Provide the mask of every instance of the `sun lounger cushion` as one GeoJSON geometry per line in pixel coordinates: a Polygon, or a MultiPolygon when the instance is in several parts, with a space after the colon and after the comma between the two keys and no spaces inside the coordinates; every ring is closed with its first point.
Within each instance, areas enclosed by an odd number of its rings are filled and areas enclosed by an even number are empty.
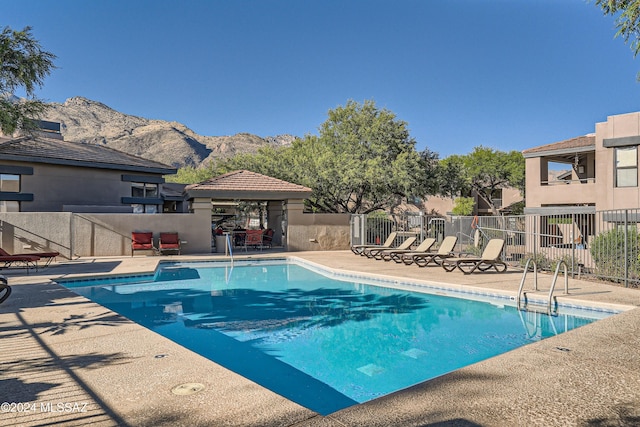
{"type": "Polygon", "coordinates": [[[153,241],[153,232],[132,232],[132,256],[135,250],[154,250],[153,241]]]}
{"type": "Polygon", "coordinates": [[[170,232],[161,232],[159,239],[159,252],[164,253],[170,251],[175,251],[180,255],[181,245],[180,239],[178,233],[170,232]]]}

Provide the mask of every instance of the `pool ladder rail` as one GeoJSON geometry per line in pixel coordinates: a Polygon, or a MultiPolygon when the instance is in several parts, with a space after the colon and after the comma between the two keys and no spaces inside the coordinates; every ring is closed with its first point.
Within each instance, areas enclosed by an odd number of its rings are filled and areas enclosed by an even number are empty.
{"type": "Polygon", "coordinates": [[[229,233],[225,233],[225,256],[229,256],[230,258],[231,264],[233,267],[233,260],[234,262],[233,253],[233,248],[231,240],[231,234],[229,233]]]}
{"type": "MultiPolygon", "coordinates": [[[[564,294],[569,295],[567,265],[565,261],[561,260],[556,267],[549,292],[546,307],[546,313],[549,315],[556,315],[558,306],[556,297],[553,294],[561,266],[564,266],[564,294]]],[[[524,291],[524,286],[529,268],[530,264],[533,263],[534,283],[534,287],[533,291],[538,291],[538,287],[537,264],[533,258],[529,258],[525,265],[516,300],[518,310],[530,310],[526,291],[524,291]]]]}

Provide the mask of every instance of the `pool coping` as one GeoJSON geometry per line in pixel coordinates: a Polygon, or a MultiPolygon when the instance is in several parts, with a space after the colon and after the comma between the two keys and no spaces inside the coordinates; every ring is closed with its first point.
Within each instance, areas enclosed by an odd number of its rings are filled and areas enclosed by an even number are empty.
{"type": "MultiPolygon", "coordinates": [[[[338,269],[332,269],[325,266],[292,256],[291,259],[320,271],[329,272],[335,277],[345,280],[353,279],[360,280],[373,284],[379,284],[390,288],[429,293],[437,293],[426,291],[431,290],[438,291],[442,294],[454,297],[463,297],[468,294],[475,297],[483,296],[508,302],[515,307],[517,294],[512,292],[489,291],[485,288],[462,285],[454,285],[444,282],[426,281],[417,279],[401,280],[394,276],[359,273],[338,269]]],[[[557,295],[562,297],[562,301],[558,303],[558,307],[616,314],[636,308],[635,306],[597,302],[590,302],[571,299],[570,295],[557,295]]],[[[547,301],[540,298],[531,298],[530,301],[539,305],[546,305],[547,301]]]]}

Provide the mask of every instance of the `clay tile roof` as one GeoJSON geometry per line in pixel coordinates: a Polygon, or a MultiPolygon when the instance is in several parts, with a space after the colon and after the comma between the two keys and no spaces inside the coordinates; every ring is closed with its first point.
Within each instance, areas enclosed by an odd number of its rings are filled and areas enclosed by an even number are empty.
{"type": "Polygon", "coordinates": [[[0,138],[0,160],[11,160],[52,164],[59,164],[86,167],[167,174],[176,174],[176,169],[164,164],[132,155],[106,147],[93,144],[66,141],[58,139],[38,137],[23,137],[15,139],[0,138]]]}
{"type": "Polygon", "coordinates": [[[559,151],[576,149],[595,148],[595,134],[590,134],[558,142],[544,145],[524,150],[521,153],[527,157],[534,157],[533,154],[537,153],[559,151]]]}
{"type": "Polygon", "coordinates": [[[286,198],[306,198],[311,194],[312,190],[307,187],[246,170],[237,170],[210,179],[200,183],[188,185],[185,189],[189,194],[207,197],[235,198],[239,199],[245,197],[254,198],[262,198],[265,200],[270,200],[286,198]]]}

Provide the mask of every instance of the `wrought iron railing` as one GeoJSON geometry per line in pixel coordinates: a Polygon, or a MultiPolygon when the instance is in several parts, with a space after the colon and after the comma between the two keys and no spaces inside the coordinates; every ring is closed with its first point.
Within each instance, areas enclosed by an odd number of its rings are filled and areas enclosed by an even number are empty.
{"type": "Polygon", "coordinates": [[[533,258],[540,270],[553,271],[561,261],[565,263],[570,274],[574,277],[588,277],[620,283],[632,287],[638,287],[640,283],[640,209],[621,210],[599,211],[592,213],[561,213],[549,215],[532,214],[517,216],[440,217],[425,215],[409,215],[390,217],[358,215],[365,242],[360,243],[375,244],[384,241],[390,232],[397,231],[400,239],[410,235],[416,236],[418,243],[427,237],[435,237],[440,242],[445,236],[454,235],[458,236],[457,252],[479,253],[490,238],[501,238],[505,239],[504,259],[513,266],[523,267],[527,259],[533,258]]]}

